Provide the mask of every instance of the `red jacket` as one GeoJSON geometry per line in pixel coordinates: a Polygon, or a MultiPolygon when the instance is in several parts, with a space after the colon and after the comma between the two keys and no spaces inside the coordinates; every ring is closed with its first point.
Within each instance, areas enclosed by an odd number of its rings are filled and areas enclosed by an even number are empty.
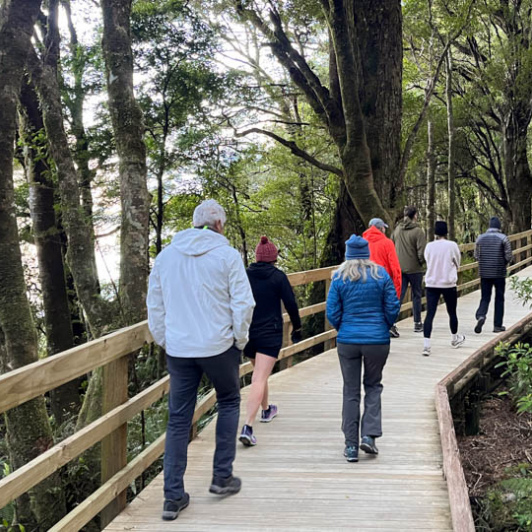
{"type": "Polygon", "coordinates": [[[399,299],[401,292],[402,277],[400,264],[397,255],[394,244],[391,239],[387,238],[380,230],[373,226],[363,232],[363,238],[369,242],[370,260],[384,267],[390,276],[394,284],[399,299]]]}

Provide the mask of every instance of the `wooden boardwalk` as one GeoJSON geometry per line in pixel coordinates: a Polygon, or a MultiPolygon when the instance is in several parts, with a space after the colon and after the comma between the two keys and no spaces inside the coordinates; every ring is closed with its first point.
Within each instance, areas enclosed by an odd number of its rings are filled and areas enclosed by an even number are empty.
{"type": "MultiPolygon", "coordinates": [[[[384,374],[383,411],[383,436],[378,442],[380,453],[378,457],[361,454],[359,463],[349,464],[344,459],[341,425],[342,380],[335,349],[275,375],[270,380],[271,401],[279,405],[280,415],[270,424],[256,423],[254,427],[259,443],[253,448],[238,447],[234,473],[244,481],[239,495],[222,499],[208,493],[212,470],[214,423],[210,425],[190,444],[186,488],[191,497],[191,504],[176,521],[167,523],[160,520],[163,498],[161,474],[105,529],[109,531],[249,531],[254,530],[297,531],[452,531],[447,487],[442,474],[442,456],[433,397],[436,383],[476,350],[495,336],[492,332],[493,300],[482,336],[474,334],[474,313],[480,297],[478,291],[458,299],[459,330],[467,336],[465,346],[455,350],[450,347],[450,335],[444,307],[439,307],[435,322],[431,358],[422,357],[422,334],[413,334],[412,318],[399,323],[401,338],[392,341],[392,349],[384,374]]],[[[508,328],[525,316],[528,312],[507,290],[505,324],[508,328]]],[[[532,267],[520,272],[519,276],[532,275],[532,267]]],[[[243,390],[243,411],[247,392],[243,390]]]]}

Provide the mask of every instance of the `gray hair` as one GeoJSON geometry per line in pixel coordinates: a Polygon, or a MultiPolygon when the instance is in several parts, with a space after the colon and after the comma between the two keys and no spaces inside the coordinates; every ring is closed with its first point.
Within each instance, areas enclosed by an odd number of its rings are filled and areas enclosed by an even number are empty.
{"type": "Polygon", "coordinates": [[[368,259],[353,259],[344,261],[340,266],[338,270],[334,273],[334,277],[340,277],[344,280],[357,281],[361,278],[363,283],[367,281],[367,272],[369,271],[372,278],[377,279],[382,278],[378,270],[379,266],[375,263],[368,259]]]}
{"type": "Polygon", "coordinates": [[[195,208],[193,215],[193,223],[194,227],[202,227],[204,226],[213,227],[217,221],[221,222],[222,226],[225,226],[226,220],[226,213],[219,203],[213,199],[209,199],[204,201],[195,208]]]}

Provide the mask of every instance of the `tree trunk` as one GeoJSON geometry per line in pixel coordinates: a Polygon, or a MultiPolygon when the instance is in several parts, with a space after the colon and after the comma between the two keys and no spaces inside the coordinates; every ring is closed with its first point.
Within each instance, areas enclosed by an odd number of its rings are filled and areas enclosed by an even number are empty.
{"type": "Polygon", "coordinates": [[[95,265],[92,220],[86,217],[81,205],[80,196],[79,178],[69,145],[64,127],[61,94],[58,81],[59,33],[57,27],[57,0],[51,0],[48,31],[46,39],[46,50],[41,62],[35,53],[30,53],[29,64],[32,78],[37,88],[43,114],[43,119],[51,154],[57,169],[61,202],[62,221],[68,238],[67,259],[73,276],[79,299],[83,307],[92,335],[98,337],[113,326],[113,314],[111,305],[100,297],[100,286],[95,265]]]}
{"type": "Polygon", "coordinates": [[[134,323],[145,319],[148,269],[149,208],[150,200],[147,188],[146,151],[143,137],[144,129],[142,113],[135,99],[133,84],[133,60],[130,33],[131,0],[102,0],[104,27],[103,47],[106,66],[110,109],[119,162],[121,202],[122,208],[121,231],[120,297],[127,323],[134,323]]]}
{"type": "Polygon", "coordinates": [[[456,240],[455,223],[456,197],[455,172],[455,139],[454,141],[455,132],[453,110],[452,79],[452,54],[451,47],[448,48],[446,60],[446,97],[448,136],[448,199],[449,203],[448,220],[449,239],[456,240]]]}
{"type": "MultiPolygon", "coordinates": [[[[22,85],[21,96],[21,137],[24,142],[25,168],[27,179],[30,186],[30,210],[38,261],[44,311],[44,323],[48,346],[48,355],[53,355],[74,346],[74,342],[63,260],[62,245],[56,221],[55,210],[54,186],[51,174],[52,171],[47,162],[45,141],[39,136],[44,127],[34,88],[25,80],[22,85]]],[[[79,378],[51,391],[51,406],[58,426],[78,412],[81,405],[79,390],[79,378]]]]}
{"type": "MultiPolygon", "coordinates": [[[[5,348],[1,351],[6,358],[1,365],[9,371],[38,360],[37,337],[27,296],[18,237],[18,229],[14,205],[13,164],[16,129],[16,112],[24,65],[31,45],[31,37],[41,2],[37,0],[4,1],[0,15],[0,77],[2,84],[0,95],[0,122],[2,126],[0,134],[0,257],[0,326],[5,336],[5,348]]],[[[7,441],[13,469],[18,468],[54,444],[43,397],[39,397],[7,412],[5,416],[8,435],[7,441]]],[[[58,475],[54,474],[29,491],[32,513],[39,528],[49,529],[65,512],[65,502],[58,475]]]]}
{"type": "Polygon", "coordinates": [[[516,111],[512,110],[505,120],[503,132],[503,148],[505,175],[509,201],[512,216],[510,229],[512,233],[524,231],[531,228],[532,176],[527,155],[527,132],[530,121],[529,116],[518,116],[516,111]]]}
{"type": "Polygon", "coordinates": [[[434,238],[434,229],[436,218],[435,192],[436,192],[435,180],[436,162],[434,150],[434,126],[430,115],[427,121],[427,209],[426,213],[427,221],[427,237],[428,241],[432,241],[434,238]]]}
{"type": "Polygon", "coordinates": [[[361,69],[359,87],[360,100],[366,128],[366,137],[371,156],[371,164],[376,191],[385,208],[391,212],[396,210],[399,192],[402,188],[399,169],[401,153],[402,85],[402,64],[403,58],[401,5],[399,1],[376,2],[370,10],[366,2],[354,2],[356,35],[360,56],[361,69]]]}

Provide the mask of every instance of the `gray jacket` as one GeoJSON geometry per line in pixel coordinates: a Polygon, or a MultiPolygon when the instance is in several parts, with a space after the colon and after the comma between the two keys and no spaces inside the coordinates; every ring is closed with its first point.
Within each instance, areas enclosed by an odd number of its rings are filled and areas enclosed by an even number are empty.
{"type": "Polygon", "coordinates": [[[512,260],[513,256],[510,242],[506,235],[502,233],[500,229],[490,228],[487,232],[479,236],[476,241],[474,255],[479,264],[479,274],[481,278],[504,278],[507,274],[507,266],[512,260]]]}

